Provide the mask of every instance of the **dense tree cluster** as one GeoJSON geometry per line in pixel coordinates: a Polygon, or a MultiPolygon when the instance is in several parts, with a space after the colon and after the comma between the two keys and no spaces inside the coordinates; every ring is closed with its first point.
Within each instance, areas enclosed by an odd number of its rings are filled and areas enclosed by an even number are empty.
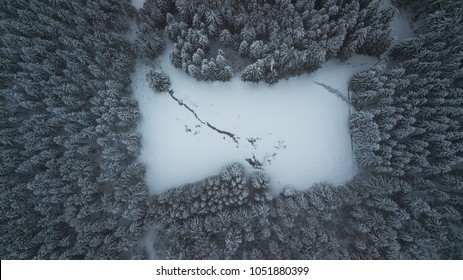
{"type": "Polygon", "coordinates": [[[137,38],[135,43],[135,47],[141,57],[147,59],[155,59],[164,49],[165,45],[165,41],[162,35],[159,31],[166,25],[166,13],[174,11],[173,1],[165,0],[161,0],[154,3],[151,1],[146,1],[142,9],[137,14],[137,19],[139,31],[137,33],[137,38]]]}
{"type": "Polygon", "coordinates": [[[355,153],[360,165],[371,171],[400,176],[422,176],[426,177],[457,172],[461,173],[461,163],[463,163],[463,130],[462,126],[463,108],[463,47],[462,43],[463,33],[462,28],[454,28],[463,24],[463,4],[459,1],[426,1],[419,5],[431,9],[424,19],[421,33],[395,47],[390,54],[397,64],[391,68],[377,67],[355,75],[351,82],[352,100],[359,110],[352,114],[350,124],[355,144],[355,153]]]}
{"type": "Polygon", "coordinates": [[[156,56],[163,45],[158,39],[164,26],[168,36],[174,43],[174,49],[170,56],[173,65],[200,80],[215,80],[226,81],[232,78],[231,64],[223,53],[222,49],[238,52],[245,64],[245,68],[241,73],[241,79],[245,81],[258,82],[263,80],[270,84],[276,83],[280,78],[317,70],[329,58],[340,58],[345,59],[356,53],[379,56],[386,51],[392,42],[389,25],[394,14],[394,9],[380,9],[380,1],[361,0],[338,1],[302,0],[293,1],[287,0],[238,1],[234,0],[218,1],[146,0],[141,14],[139,40],[149,41],[144,48],[150,53],[145,56],[156,56]]]}
{"type": "Polygon", "coordinates": [[[130,44],[123,36],[127,26],[127,18],[135,12],[127,1],[60,1],[6,0],[0,2],[0,46],[1,50],[0,77],[0,139],[1,143],[0,156],[0,258],[87,259],[128,258],[131,248],[144,232],[143,224],[146,208],[147,188],[143,182],[144,168],[136,159],[140,148],[140,136],[132,131],[139,118],[137,103],[128,96],[129,77],[134,65],[134,53],[130,44]]]}
{"type": "Polygon", "coordinates": [[[198,215],[213,213],[228,207],[238,206],[247,202],[250,194],[246,184],[246,180],[244,172],[244,167],[238,164],[233,164],[223,169],[218,176],[212,176],[196,184],[188,185],[168,191],[155,198],[154,202],[150,203],[150,211],[161,217],[169,217],[173,219],[177,218],[182,219],[198,215]]]}
{"type": "Polygon", "coordinates": [[[246,184],[242,170],[233,176],[228,172],[242,169],[237,163],[223,170],[220,175],[163,194],[150,203],[154,208],[148,215],[156,225],[154,245],[161,257],[179,259],[321,259],[442,259],[463,258],[463,246],[458,235],[463,223],[461,215],[463,195],[439,190],[432,181],[424,180],[405,181],[382,175],[359,175],[343,187],[337,187],[321,184],[313,186],[306,191],[296,191],[289,188],[277,197],[272,197],[269,192],[270,182],[264,173],[251,174],[246,184]],[[220,190],[230,188],[226,197],[220,190]]]}

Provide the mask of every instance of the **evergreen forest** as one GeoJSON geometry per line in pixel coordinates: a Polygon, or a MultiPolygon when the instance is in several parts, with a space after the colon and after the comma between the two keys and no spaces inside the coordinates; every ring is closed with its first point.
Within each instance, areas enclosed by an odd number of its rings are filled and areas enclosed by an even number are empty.
{"type": "MultiPolygon", "coordinates": [[[[463,2],[458,0],[394,0],[392,8],[384,8],[378,0],[146,0],[142,9],[136,10],[129,0],[0,0],[0,259],[389,259],[463,259],[463,2]],[[275,84],[282,79],[316,71],[329,59],[347,59],[355,54],[378,57],[378,65],[354,75],[349,84],[349,101],[353,106],[348,125],[352,137],[354,156],[361,171],[342,187],[319,182],[303,191],[288,187],[279,194],[271,192],[271,177],[260,169],[249,173],[241,163],[230,163],[217,174],[159,194],[150,194],[145,179],[145,167],[139,160],[142,138],[135,128],[141,118],[137,102],[132,96],[131,77],[137,61],[153,62],[167,49],[173,66],[200,81],[228,81],[237,74],[243,82],[275,84]],[[391,22],[398,9],[406,11],[416,26],[415,36],[397,44],[391,34],[391,22]],[[133,41],[129,35],[133,21],[138,28],[133,41]]],[[[169,78],[164,72],[152,70],[146,78],[157,94],[173,93],[169,78]]]]}

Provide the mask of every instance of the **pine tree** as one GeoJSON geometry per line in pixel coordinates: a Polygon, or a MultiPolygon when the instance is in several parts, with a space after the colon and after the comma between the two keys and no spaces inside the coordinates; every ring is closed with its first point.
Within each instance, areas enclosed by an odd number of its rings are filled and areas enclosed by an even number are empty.
{"type": "Polygon", "coordinates": [[[258,41],[254,41],[250,46],[249,50],[249,54],[252,59],[257,59],[255,60],[262,58],[262,57],[264,53],[264,45],[262,41],[260,40],[256,40],[258,41]]]}
{"type": "Polygon", "coordinates": [[[220,33],[219,41],[223,46],[228,47],[233,47],[234,43],[234,39],[232,36],[232,35],[229,30],[225,29],[223,29],[220,33]]]}
{"type": "Polygon", "coordinates": [[[146,76],[147,79],[151,87],[156,91],[161,92],[165,92],[169,90],[171,84],[169,78],[164,72],[160,71],[150,70],[150,71],[146,76]]]}
{"type": "Polygon", "coordinates": [[[248,57],[250,52],[249,47],[249,43],[245,40],[243,40],[240,45],[239,47],[239,51],[240,55],[244,57],[248,57]]]}
{"type": "Polygon", "coordinates": [[[247,66],[243,71],[241,75],[241,79],[244,81],[248,81],[252,82],[257,83],[262,79],[264,74],[263,67],[263,62],[262,60],[258,60],[257,62],[247,66]]]}

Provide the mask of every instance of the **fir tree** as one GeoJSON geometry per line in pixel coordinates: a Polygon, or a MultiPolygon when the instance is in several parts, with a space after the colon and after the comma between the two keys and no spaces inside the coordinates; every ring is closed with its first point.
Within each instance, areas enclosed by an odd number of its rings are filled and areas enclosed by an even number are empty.
{"type": "Polygon", "coordinates": [[[169,77],[163,72],[162,71],[150,70],[150,71],[146,76],[147,79],[151,87],[152,88],[156,91],[161,92],[165,92],[169,90],[171,85],[169,77]]]}

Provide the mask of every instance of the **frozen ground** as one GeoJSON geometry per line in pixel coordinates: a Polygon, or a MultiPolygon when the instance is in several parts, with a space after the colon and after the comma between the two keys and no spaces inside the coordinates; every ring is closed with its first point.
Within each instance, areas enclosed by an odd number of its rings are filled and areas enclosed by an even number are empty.
{"type": "Polygon", "coordinates": [[[140,159],[147,166],[147,182],[152,192],[159,193],[167,189],[196,181],[213,174],[218,173],[223,166],[233,162],[240,162],[247,167],[250,172],[255,169],[245,160],[254,158],[263,164],[262,168],[271,176],[277,192],[284,186],[291,185],[300,189],[308,187],[314,183],[326,181],[335,184],[340,184],[351,178],[357,172],[351,149],[351,142],[347,124],[349,105],[313,81],[324,83],[346,94],[348,81],[354,73],[370,67],[377,60],[363,56],[356,56],[346,62],[330,61],[315,73],[284,80],[271,87],[262,83],[257,85],[243,82],[237,77],[226,83],[218,82],[210,83],[198,82],[172,66],[168,60],[167,50],[157,62],[170,77],[175,95],[196,112],[199,118],[222,130],[235,134],[239,138],[238,143],[199,122],[190,111],[180,105],[167,94],[154,93],[147,83],[145,76],[150,67],[139,62],[133,77],[133,89],[140,106],[142,119],[138,128],[142,135],[143,146],[140,159]]]}

